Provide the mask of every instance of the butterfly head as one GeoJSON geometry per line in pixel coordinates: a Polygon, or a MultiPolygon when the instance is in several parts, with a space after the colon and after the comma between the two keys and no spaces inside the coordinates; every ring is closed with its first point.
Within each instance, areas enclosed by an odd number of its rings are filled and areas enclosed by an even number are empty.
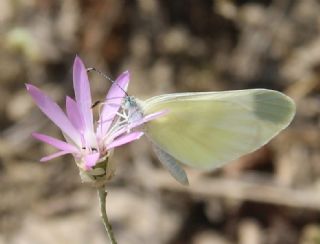
{"type": "Polygon", "coordinates": [[[127,115],[128,123],[135,122],[142,119],[143,117],[143,112],[135,97],[131,96],[126,96],[124,100],[122,108],[127,115]]]}

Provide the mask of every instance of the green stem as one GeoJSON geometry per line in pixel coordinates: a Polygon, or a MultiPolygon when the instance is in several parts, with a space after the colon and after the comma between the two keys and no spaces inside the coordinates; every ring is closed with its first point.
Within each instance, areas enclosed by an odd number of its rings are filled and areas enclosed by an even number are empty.
{"type": "Polygon", "coordinates": [[[100,207],[100,211],[101,217],[107,233],[110,240],[111,244],[117,244],[117,242],[113,233],[111,224],[109,223],[106,211],[106,199],[107,193],[105,190],[105,186],[101,186],[103,187],[98,188],[98,192],[100,207]]]}

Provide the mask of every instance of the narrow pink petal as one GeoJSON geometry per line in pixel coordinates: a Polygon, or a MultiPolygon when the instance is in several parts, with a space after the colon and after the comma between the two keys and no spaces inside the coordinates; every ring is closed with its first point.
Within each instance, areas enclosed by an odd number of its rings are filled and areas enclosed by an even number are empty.
{"type": "Polygon", "coordinates": [[[110,88],[106,97],[107,100],[113,98],[125,97],[126,93],[130,79],[130,76],[129,71],[125,71],[116,79],[115,83],[112,84],[111,88],[110,88]]]}
{"type": "Polygon", "coordinates": [[[79,109],[80,113],[83,118],[85,127],[85,130],[93,131],[93,116],[91,108],[92,102],[91,95],[90,86],[88,78],[87,71],[81,59],[77,56],[75,57],[73,68],[73,83],[75,95],[75,99],[79,109]]]}
{"type": "Polygon", "coordinates": [[[100,122],[97,129],[97,132],[101,137],[106,133],[110,126],[116,113],[119,109],[123,100],[123,99],[126,95],[125,91],[127,90],[129,84],[130,76],[128,71],[125,71],[120,75],[112,85],[106,97],[106,103],[103,107],[100,117],[100,122]]]}
{"type": "Polygon", "coordinates": [[[60,151],[55,153],[54,153],[50,155],[43,157],[40,159],[40,162],[45,162],[64,155],[71,153],[67,151],[60,151]]]}
{"type": "Polygon", "coordinates": [[[83,118],[81,115],[76,102],[71,98],[67,96],[66,101],[66,109],[67,115],[69,119],[75,128],[79,131],[83,133],[85,128],[84,127],[84,123],[83,118]]]}
{"type": "Polygon", "coordinates": [[[86,170],[89,170],[93,168],[91,167],[94,167],[99,159],[100,155],[98,152],[96,153],[90,154],[85,156],[85,166],[86,170]]]}
{"type": "Polygon", "coordinates": [[[114,139],[115,138],[125,133],[127,132],[125,131],[131,130],[142,125],[143,124],[148,122],[154,119],[156,119],[160,117],[164,116],[170,111],[168,110],[161,110],[163,111],[156,112],[148,115],[141,119],[135,121],[129,124],[125,127],[117,131],[113,134],[114,139]]]}
{"type": "Polygon", "coordinates": [[[39,133],[34,132],[33,134],[32,132],[32,136],[37,139],[50,145],[51,145],[56,148],[60,150],[72,153],[74,153],[78,151],[78,148],[61,140],[54,138],[50,136],[39,133]]]}
{"type": "Polygon", "coordinates": [[[134,132],[127,134],[116,139],[111,143],[107,146],[107,148],[108,150],[122,145],[133,141],[139,139],[145,133],[141,132],[134,132]]]}
{"type": "Polygon", "coordinates": [[[65,114],[61,108],[40,90],[36,87],[30,84],[26,84],[26,87],[29,93],[32,97],[35,102],[42,112],[54,123],[69,137],[73,140],[75,144],[80,145],[81,142],[79,133],[74,127],[65,114]]]}
{"type": "Polygon", "coordinates": [[[167,110],[164,110],[150,114],[144,117],[143,119],[143,123],[145,123],[158,118],[166,115],[169,113],[169,110],[165,109],[167,110]]]}

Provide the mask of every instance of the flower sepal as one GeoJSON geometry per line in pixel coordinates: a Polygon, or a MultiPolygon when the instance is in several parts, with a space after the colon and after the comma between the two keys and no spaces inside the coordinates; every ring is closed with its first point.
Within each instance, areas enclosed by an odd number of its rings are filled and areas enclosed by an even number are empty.
{"type": "MultiPolygon", "coordinates": [[[[81,182],[97,188],[104,186],[108,181],[112,179],[115,174],[115,168],[114,166],[109,159],[110,159],[110,155],[100,159],[95,166],[91,169],[84,169],[83,167],[79,167],[79,173],[81,180],[81,182]]],[[[81,163],[76,161],[77,165],[81,163]]]]}

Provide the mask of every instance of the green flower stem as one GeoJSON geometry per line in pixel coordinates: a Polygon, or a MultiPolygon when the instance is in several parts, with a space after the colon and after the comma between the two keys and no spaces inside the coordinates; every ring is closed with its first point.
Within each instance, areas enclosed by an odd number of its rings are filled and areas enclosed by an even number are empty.
{"type": "Polygon", "coordinates": [[[98,188],[98,192],[100,207],[100,211],[101,217],[107,233],[110,240],[111,244],[117,244],[117,242],[113,233],[111,224],[109,223],[106,211],[106,199],[107,193],[105,190],[105,186],[101,186],[103,187],[98,188]]]}

